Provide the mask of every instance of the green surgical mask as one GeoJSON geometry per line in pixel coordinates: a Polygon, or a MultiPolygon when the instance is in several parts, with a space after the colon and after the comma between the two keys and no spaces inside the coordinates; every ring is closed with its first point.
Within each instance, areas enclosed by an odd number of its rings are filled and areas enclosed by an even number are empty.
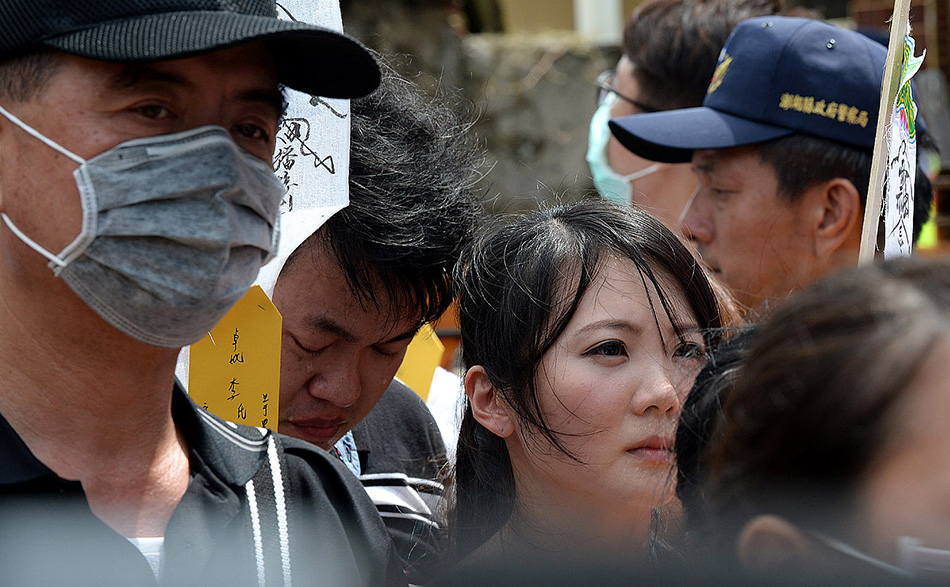
{"type": "Polygon", "coordinates": [[[586,158],[590,168],[595,187],[600,196],[606,200],[619,204],[628,205],[632,204],[632,181],[656,172],[660,168],[660,164],[654,164],[636,172],[626,175],[620,175],[611,168],[607,155],[607,146],[611,135],[608,125],[610,117],[610,109],[617,99],[616,94],[610,92],[606,96],[591,119],[589,135],[589,143],[586,158]]]}

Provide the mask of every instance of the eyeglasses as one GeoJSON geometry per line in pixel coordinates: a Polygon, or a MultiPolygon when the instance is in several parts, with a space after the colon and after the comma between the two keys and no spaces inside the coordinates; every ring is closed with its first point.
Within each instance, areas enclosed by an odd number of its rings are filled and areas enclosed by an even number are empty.
{"type": "Polygon", "coordinates": [[[616,71],[613,69],[608,69],[601,73],[598,77],[595,82],[598,88],[597,101],[598,106],[602,103],[609,93],[612,93],[621,99],[635,106],[645,113],[658,112],[659,109],[651,107],[619,93],[614,89],[614,85],[616,78],[616,71]]]}

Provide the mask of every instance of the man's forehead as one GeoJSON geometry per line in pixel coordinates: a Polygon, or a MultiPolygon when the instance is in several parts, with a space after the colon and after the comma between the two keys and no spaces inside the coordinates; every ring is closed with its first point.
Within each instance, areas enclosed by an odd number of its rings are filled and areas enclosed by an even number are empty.
{"type": "Polygon", "coordinates": [[[385,343],[411,340],[420,326],[420,319],[406,314],[375,315],[377,319],[370,324],[360,321],[355,321],[351,319],[353,315],[336,315],[325,312],[319,308],[314,308],[307,317],[306,322],[307,327],[314,331],[333,335],[351,343],[385,343]]]}
{"type": "Polygon", "coordinates": [[[754,147],[748,146],[740,146],[721,149],[707,149],[694,151],[692,161],[692,167],[695,171],[709,173],[722,169],[728,164],[737,160],[745,159],[756,154],[754,147]]]}

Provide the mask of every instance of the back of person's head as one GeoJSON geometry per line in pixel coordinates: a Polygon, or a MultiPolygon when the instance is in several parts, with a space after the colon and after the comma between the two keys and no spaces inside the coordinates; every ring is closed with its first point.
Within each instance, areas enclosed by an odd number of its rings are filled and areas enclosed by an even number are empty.
{"type": "MultiPolygon", "coordinates": [[[[670,295],[681,295],[688,303],[710,347],[721,326],[719,303],[702,269],[679,240],[655,218],[637,209],[617,206],[603,201],[585,201],[567,206],[559,206],[488,228],[466,252],[456,271],[463,360],[466,367],[481,366],[494,389],[528,429],[534,430],[552,449],[573,457],[560,442],[558,430],[544,419],[535,385],[539,364],[568,325],[584,295],[604,265],[612,258],[632,261],[644,285],[651,283],[658,295],[650,296],[653,315],[665,312],[682,339],[670,295]]],[[[455,506],[451,523],[461,548],[476,546],[500,528],[510,515],[514,504],[514,479],[505,441],[477,422],[468,404],[463,417],[457,453],[455,506]]]]}
{"type": "MultiPolygon", "coordinates": [[[[883,538],[874,534],[882,522],[867,510],[871,469],[885,463],[919,415],[906,409],[920,392],[921,376],[947,378],[924,368],[940,367],[950,340],[950,263],[907,258],[834,274],[792,298],[757,329],[746,358],[723,401],[717,430],[702,456],[706,469],[702,491],[707,501],[708,526],[705,537],[708,543],[723,550],[718,561],[735,560],[737,544],[744,564],[753,568],[761,561],[744,550],[759,529],[753,522],[796,528],[798,539],[789,539],[783,548],[808,548],[829,557],[823,545],[848,544],[859,550],[883,538]]],[[[841,572],[885,568],[863,556],[844,557],[861,565],[841,572]]],[[[906,488],[935,481],[904,476],[892,479],[906,488]]],[[[941,462],[919,469],[933,475],[945,469],[941,462]]],[[[935,524],[945,537],[950,529],[940,517],[935,524]]],[[[895,502],[890,517],[904,506],[895,502]]],[[[914,528],[904,528],[909,535],[919,535],[914,528]]],[[[893,553],[894,541],[884,545],[893,553]]],[[[921,523],[915,529],[928,534],[921,523]]]]}
{"type": "Polygon", "coordinates": [[[748,18],[776,14],[783,9],[784,0],[648,0],[637,7],[625,24],[622,48],[625,56],[631,60],[641,93],[640,101],[663,110],[698,106],[702,104],[721,49],[735,25],[748,18]]]}
{"type": "Polygon", "coordinates": [[[361,304],[374,306],[392,318],[414,314],[423,322],[436,320],[452,303],[451,270],[470,238],[481,213],[476,187],[482,162],[463,103],[448,94],[429,99],[416,84],[385,66],[380,87],[368,97],[351,101],[352,129],[350,151],[349,205],[335,214],[288,259],[289,266],[315,245],[330,251],[343,272],[351,290],[361,304]]]}

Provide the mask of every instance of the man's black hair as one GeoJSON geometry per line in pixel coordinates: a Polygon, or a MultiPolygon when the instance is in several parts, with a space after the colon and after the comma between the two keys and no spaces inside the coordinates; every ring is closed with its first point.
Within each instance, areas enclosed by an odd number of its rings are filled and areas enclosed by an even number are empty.
{"type": "Polygon", "coordinates": [[[332,254],[347,279],[349,287],[360,303],[385,311],[391,319],[417,314],[421,323],[436,320],[452,302],[451,271],[461,251],[471,238],[481,210],[474,185],[480,177],[482,159],[465,113],[459,113],[460,103],[444,95],[428,99],[416,85],[384,66],[381,86],[371,96],[351,102],[351,129],[349,205],[335,215],[287,260],[288,267],[310,246],[323,246],[332,254]]]}
{"type": "Polygon", "coordinates": [[[633,63],[640,93],[640,101],[655,108],[663,110],[700,106],[704,98],[722,47],[735,26],[741,21],[752,17],[776,14],[782,11],[785,0],[650,0],[640,4],[627,21],[624,28],[622,48],[625,56],[633,63]]]}
{"type": "MultiPolygon", "coordinates": [[[[827,139],[797,133],[778,139],[752,145],[761,160],[775,170],[779,194],[789,200],[795,200],[811,187],[838,177],[848,179],[856,188],[860,194],[862,209],[866,204],[873,155],[869,151],[827,139]]],[[[918,161],[915,185],[913,221],[913,239],[916,243],[922,227],[929,219],[933,198],[933,187],[919,163],[925,149],[936,149],[931,136],[918,130],[918,161]]]]}

